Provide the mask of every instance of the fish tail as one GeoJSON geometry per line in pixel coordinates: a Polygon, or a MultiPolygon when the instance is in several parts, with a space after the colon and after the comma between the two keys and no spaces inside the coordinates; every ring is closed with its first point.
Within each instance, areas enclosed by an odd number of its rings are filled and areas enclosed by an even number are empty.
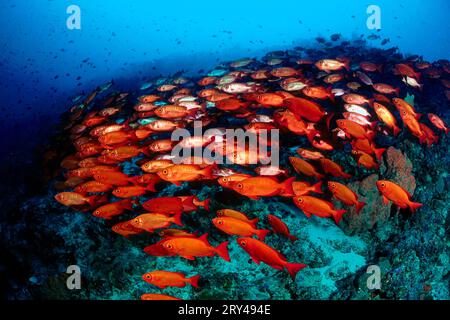
{"type": "Polygon", "coordinates": [[[334,220],[336,224],[337,225],[338,225],[340,221],[341,220],[344,213],[346,213],[346,211],[344,208],[343,210],[339,210],[335,211],[335,213],[333,215],[334,220]]]}
{"type": "Polygon", "coordinates": [[[229,242],[227,241],[220,244],[220,245],[215,248],[215,252],[223,259],[226,261],[230,262],[230,259],[228,249],[227,247],[229,242]]]}
{"type": "Polygon", "coordinates": [[[294,196],[295,194],[292,185],[296,178],[294,177],[290,177],[292,178],[289,178],[282,183],[284,192],[283,191],[283,195],[288,196],[294,196]]]}
{"type": "Polygon", "coordinates": [[[188,282],[195,288],[196,288],[200,287],[198,286],[198,282],[200,278],[200,275],[196,275],[190,278],[188,278],[188,282]]]}
{"type": "Polygon", "coordinates": [[[202,176],[203,176],[207,179],[212,179],[214,178],[213,171],[217,168],[213,165],[211,165],[201,171],[202,176]]]}
{"type": "Polygon", "coordinates": [[[249,223],[253,225],[255,227],[257,223],[259,220],[259,218],[255,218],[255,219],[249,221],[249,223]]]}
{"type": "Polygon", "coordinates": [[[348,71],[350,71],[350,61],[345,61],[347,62],[343,62],[343,64],[344,68],[348,71]]]}
{"type": "Polygon", "coordinates": [[[423,204],[421,203],[415,202],[411,202],[410,201],[409,206],[413,214],[418,208],[419,208],[423,206],[423,204]]]}
{"type": "Polygon", "coordinates": [[[386,148],[381,148],[377,149],[374,149],[374,153],[375,153],[377,159],[380,161],[382,158],[383,153],[386,151],[386,148]]]}
{"type": "Polygon", "coordinates": [[[212,201],[208,198],[209,199],[205,199],[204,201],[197,203],[201,206],[207,211],[211,210],[210,209],[210,201],[212,201]]]}
{"type": "Polygon", "coordinates": [[[182,212],[178,212],[174,215],[173,220],[173,222],[178,225],[181,226],[183,226],[183,224],[181,220],[181,218],[182,212]]]}
{"type": "Polygon", "coordinates": [[[294,241],[298,240],[298,237],[291,235],[289,235],[288,238],[289,238],[291,242],[296,242],[294,241]]]}
{"type": "Polygon", "coordinates": [[[394,126],[393,130],[394,136],[397,136],[401,131],[401,130],[398,126],[394,126]]]}
{"type": "Polygon", "coordinates": [[[356,211],[358,215],[362,209],[366,204],[365,202],[357,202],[356,207],[356,211]]]}
{"type": "MultiPolygon", "coordinates": [[[[331,121],[333,118],[335,114],[334,112],[329,112],[327,115],[325,120],[326,122],[327,129],[330,129],[331,121]]],[[[333,102],[334,100],[334,94],[333,96],[333,102]]]]}
{"type": "Polygon", "coordinates": [[[259,240],[264,241],[265,237],[270,233],[270,230],[262,229],[261,230],[257,230],[256,234],[259,239],[259,240]]]}
{"type": "Polygon", "coordinates": [[[312,189],[311,191],[315,193],[322,194],[323,194],[322,187],[323,182],[321,181],[317,182],[319,183],[314,184],[311,188],[312,189]]]}
{"type": "Polygon", "coordinates": [[[447,133],[448,135],[448,133],[450,130],[449,128],[445,128],[444,130],[446,135],[447,133]]]}
{"type": "Polygon", "coordinates": [[[301,270],[307,267],[307,265],[306,264],[298,263],[287,263],[285,266],[286,269],[294,280],[295,278],[297,273],[301,270]]]}
{"type": "Polygon", "coordinates": [[[396,88],[395,91],[396,95],[399,96],[400,94],[400,88],[396,88]]]}

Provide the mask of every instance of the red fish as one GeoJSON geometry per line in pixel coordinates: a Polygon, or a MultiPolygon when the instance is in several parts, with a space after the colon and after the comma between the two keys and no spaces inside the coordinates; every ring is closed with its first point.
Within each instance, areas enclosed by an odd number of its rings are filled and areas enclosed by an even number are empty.
{"type": "Polygon", "coordinates": [[[273,215],[269,214],[267,217],[267,219],[275,234],[276,233],[281,234],[287,237],[293,242],[297,240],[298,238],[292,235],[287,225],[279,218],[273,215]]]}
{"type": "Polygon", "coordinates": [[[195,260],[195,257],[211,257],[215,255],[219,255],[223,259],[226,261],[230,261],[227,246],[229,242],[222,242],[218,247],[213,247],[207,240],[207,233],[198,238],[180,237],[170,238],[163,242],[162,246],[169,252],[182,257],[189,260],[195,260]]]}
{"type": "Polygon", "coordinates": [[[261,229],[256,229],[253,224],[246,222],[242,220],[231,217],[219,217],[212,220],[213,224],[220,230],[230,235],[234,235],[252,237],[250,236],[256,235],[259,239],[263,241],[268,233],[271,231],[267,230],[261,229]]]}
{"type": "Polygon", "coordinates": [[[198,289],[198,282],[201,276],[197,275],[187,279],[183,273],[176,272],[172,272],[160,270],[150,272],[146,273],[142,276],[143,280],[148,283],[156,286],[161,289],[164,289],[168,287],[177,287],[181,288],[186,286],[187,283],[198,289]]]}
{"type": "Polygon", "coordinates": [[[438,129],[444,131],[447,135],[449,131],[449,129],[445,123],[440,117],[435,114],[431,113],[428,113],[428,117],[431,123],[438,129]]]}
{"type": "Polygon", "coordinates": [[[333,205],[333,204],[327,201],[317,198],[309,196],[302,196],[298,197],[294,197],[294,201],[295,205],[303,211],[309,219],[311,215],[315,215],[319,217],[324,218],[332,217],[337,225],[339,223],[343,214],[346,213],[346,210],[336,210],[333,205]]]}
{"type": "Polygon", "coordinates": [[[296,179],[293,177],[288,179],[281,183],[278,182],[275,178],[271,177],[252,177],[247,179],[237,182],[232,185],[233,190],[252,199],[256,200],[261,197],[278,196],[293,196],[294,194],[292,187],[292,182],[296,179]]]}
{"type": "Polygon", "coordinates": [[[356,207],[356,211],[358,215],[361,210],[366,204],[367,203],[358,201],[358,197],[355,192],[354,192],[346,186],[340,183],[333,181],[329,181],[328,183],[328,187],[329,189],[332,193],[334,197],[342,202],[347,205],[353,205],[356,207]]]}
{"type": "Polygon", "coordinates": [[[238,244],[249,254],[252,259],[256,264],[260,264],[260,262],[263,262],[277,270],[282,270],[285,268],[289,273],[294,280],[296,275],[296,273],[308,266],[302,263],[292,263],[288,262],[284,256],[273,248],[262,242],[256,239],[247,237],[237,239],[238,244]]]}
{"type": "Polygon", "coordinates": [[[397,184],[393,182],[385,180],[379,180],[376,184],[379,191],[382,195],[383,199],[383,203],[387,205],[391,201],[399,207],[404,209],[409,208],[413,213],[419,208],[423,206],[423,204],[414,202],[411,201],[412,195],[407,191],[403,188],[397,184]]]}

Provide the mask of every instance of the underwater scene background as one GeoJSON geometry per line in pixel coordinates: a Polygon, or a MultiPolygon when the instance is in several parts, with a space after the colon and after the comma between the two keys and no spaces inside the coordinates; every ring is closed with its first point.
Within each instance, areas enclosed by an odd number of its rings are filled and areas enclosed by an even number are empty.
{"type": "MultiPolygon", "coordinates": [[[[19,1],[5,0],[0,3],[0,98],[0,147],[0,231],[0,282],[2,299],[138,299],[145,293],[164,294],[184,299],[449,299],[450,276],[449,227],[450,192],[448,134],[428,116],[433,113],[449,124],[449,2],[445,0],[365,1],[229,1],[216,3],[209,1],[97,1],[77,0],[19,1]],[[211,127],[241,128],[255,122],[261,124],[266,116],[273,120],[278,111],[294,113],[294,128],[300,130],[296,121],[315,122],[314,135],[296,132],[283,120],[274,123],[281,129],[280,141],[281,169],[278,182],[292,177],[312,185],[323,179],[322,194],[309,194],[331,202],[337,210],[347,209],[341,221],[316,216],[322,212],[315,212],[310,219],[298,203],[280,193],[255,200],[217,182],[225,171],[207,180],[197,179],[177,185],[162,177],[154,190],[133,198],[132,208],[109,220],[93,216],[103,194],[111,202],[121,199],[103,191],[86,206],[65,205],[54,196],[75,189],[64,184],[77,151],[75,140],[89,135],[89,130],[104,123],[148,124],[157,117],[136,108],[144,96],[157,95],[162,102],[157,107],[167,105],[175,90],[185,89],[205,108],[199,120],[212,122],[211,127]],[[215,247],[227,240],[230,263],[218,256],[189,260],[182,256],[156,257],[142,249],[161,240],[159,233],[140,232],[127,238],[111,230],[116,223],[128,221],[145,212],[141,204],[153,198],[195,195],[200,200],[210,199],[209,208],[194,203],[195,211],[182,214],[183,229],[198,236],[208,233],[208,241],[215,247]],[[263,242],[283,254],[287,261],[307,264],[293,279],[285,269],[256,263],[232,235],[224,233],[212,222],[218,209],[237,209],[252,219],[259,218],[257,229],[273,229],[267,218],[268,214],[281,218],[297,241],[277,232],[268,233],[263,242]],[[368,136],[375,166],[368,168],[358,159],[355,134],[342,128],[337,121],[344,117],[345,104],[354,104],[351,112],[359,114],[368,109],[366,130],[377,134],[368,136]],[[144,281],[143,274],[155,270],[179,271],[188,277],[200,275],[198,289],[191,285],[161,289],[144,281]],[[393,181],[411,194],[410,200],[423,205],[412,214],[411,209],[384,202],[376,183],[380,180],[393,181]],[[290,162],[289,157],[302,157],[297,148],[319,151],[351,177],[326,167],[320,161],[305,157],[325,178],[310,177],[290,162]],[[366,204],[360,212],[338,200],[329,188],[328,181],[339,181],[354,191],[366,204]],[[201,90],[215,88],[240,100],[239,109],[227,109],[209,96],[197,96],[201,90]],[[298,115],[295,97],[305,98],[320,106],[320,120],[312,121],[310,113],[298,115]],[[384,105],[395,115],[400,132],[394,135],[375,110],[376,103],[384,105]],[[86,129],[76,127],[107,107],[117,107],[121,110],[86,129]],[[77,265],[81,273],[81,289],[69,290],[67,267],[77,265]],[[225,81],[250,83],[249,87],[217,87],[217,82],[198,83],[209,75],[225,81]],[[321,87],[319,94],[290,88],[286,78],[295,78],[294,84],[321,87]],[[370,30],[373,13],[371,4],[380,9],[380,26],[370,30]],[[262,93],[276,93],[282,104],[261,102],[262,93]],[[66,10],[75,4],[79,10],[79,30],[69,18],[77,11],[66,10]],[[402,115],[403,109],[393,102],[397,96],[414,109],[402,115]],[[348,94],[358,94],[368,101],[345,101],[348,94]],[[331,58],[338,67],[316,63],[331,58]],[[334,74],[343,75],[336,82],[326,77],[334,74]],[[376,83],[388,84],[398,91],[383,86],[374,90],[376,83]],[[432,131],[421,128],[419,134],[414,128],[421,123],[432,131]],[[232,72],[239,80],[223,79],[232,72]],[[175,82],[176,89],[160,89],[175,82]],[[325,140],[333,150],[321,149],[325,140]],[[386,149],[378,159],[375,150],[386,149]],[[254,75],[264,69],[260,79],[254,75]],[[409,118],[417,115],[418,123],[409,118]]],[[[141,166],[157,154],[147,151],[111,164],[128,176],[142,176],[141,166]]],[[[260,177],[253,166],[233,166],[227,169],[260,177]]],[[[142,147],[146,137],[124,144],[142,147]]],[[[107,150],[119,146],[104,140],[107,150]]],[[[155,134],[151,139],[166,139],[155,134]]]]}

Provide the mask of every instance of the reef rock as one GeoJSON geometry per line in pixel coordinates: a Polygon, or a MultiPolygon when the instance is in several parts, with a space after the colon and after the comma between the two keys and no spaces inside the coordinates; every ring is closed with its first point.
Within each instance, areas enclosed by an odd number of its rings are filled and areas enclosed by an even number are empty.
{"type": "Polygon", "coordinates": [[[345,225],[343,229],[350,233],[358,233],[370,230],[375,226],[384,224],[389,218],[391,214],[391,208],[392,204],[388,205],[383,204],[382,199],[376,186],[376,182],[381,179],[390,180],[400,185],[413,194],[416,187],[416,182],[412,173],[413,165],[406,155],[399,150],[393,147],[389,147],[384,155],[384,162],[381,167],[381,175],[377,174],[373,174],[360,181],[349,184],[349,187],[359,195],[361,201],[368,203],[358,215],[354,207],[348,208],[348,212],[344,217],[345,225]]]}

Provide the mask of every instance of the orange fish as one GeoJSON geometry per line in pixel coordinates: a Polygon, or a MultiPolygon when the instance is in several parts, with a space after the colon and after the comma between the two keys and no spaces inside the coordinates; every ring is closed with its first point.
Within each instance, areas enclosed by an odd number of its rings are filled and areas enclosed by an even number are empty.
{"type": "Polygon", "coordinates": [[[298,238],[292,235],[291,234],[289,229],[287,225],[279,218],[273,215],[269,214],[267,217],[267,219],[274,233],[282,234],[283,235],[287,237],[293,242],[297,240],[298,238]]]}
{"type": "Polygon", "coordinates": [[[291,164],[297,173],[306,175],[307,176],[314,177],[320,180],[324,178],[324,175],[320,174],[313,165],[306,161],[302,159],[295,157],[289,157],[289,160],[291,164]]]}
{"type": "Polygon", "coordinates": [[[372,101],[358,94],[351,93],[349,94],[344,94],[342,97],[342,98],[345,102],[349,104],[362,105],[368,103],[366,104],[371,104],[372,101]]]}
{"type": "Polygon", "coordinates": [[[348,179],[351,178],[351,175],[344,172],[341,166],[334,162],[326,158],[320,158],[319,161],[321,165],[324,172],[329,174],[335,177],[339,177],[344,179],[348,179]]]}
{"type": "Polygon", "coordinates": [[[312,192],[316,193],[323,194],[322,189],[321,191],[322,184],[322,180],[317,183],[313,185],[307,182],[294,181],[292,185],[294,192],[296,196],[307,195],[312,192]]]}
{"type": "Polygon", "coordinates": [[[330,59],[324,59],[316,62],[315,65],[317,68],[328,73],[332,71],[335,71],[343,69],[350,70],[350,67],[348,62],[342,62],[338,60],[330,59]]]}
{"type": "Polygon", "coordinates": [[[198,238],[182,237],[170,238],[161,245],[171,254],[178,255],[186,259],[191,260],[195,260],[195,257],[211,257],[215,255],[219,256],[226,261],[230,261],[228,250],[227,248],[228,242],[224,242],[219,245],[220,246],[214,247],[206,240],[208,235],[207,233],[198,238]]]}
{"type": "Polygon", "coordinates": [[[141,295],[141,300],[182,300],[182,299],[167,295],[161,294],[153,294],[147,293],[149,294],[145,294],[141,295]]]}
{"type": "Polygon", "coordinates": [[[79,206],[87,204],[92,206],[96,204],[96,202],[99,198],[98,196],[94,196],[88,197],[82,195],[78,193],[72,192],[62,192],[57,194],[54,198],[60,203],[66,206],[79,206]]]}
{"type": "Polygon", "coordinates": [[[253,225],[242,220],[231,217],[219,217],[212,220],[213,224],[220,230],[230,235],[234,235],[252,237],[250,236],[256,235],[259,239],[263,241],[268,233],[271,231],[267,230],[261,229],[256,229],[253,225]]]}
{"type": "Polygon", "coordinates": [[[317,160],[323,158],[324,158],[324,156],[321,152],[317,151],[308,150],[303,148],[300,148],[295,151],[299,154],[299,155],[306,159],[313,160],[317,160]]]}
{"type": "Polygon", "coordinates": [[[93,174],[93,178],[97,181],[106,184],[117,186],[125,186],[134,180],[132,178],[125,174],[120,172],[109,170],[103,170],[105,171],[100,170],[93,174]]]}
{"type": "Polygon", "coordinates": [[[421,116],[421,114],[417,113],[413,106],[404,100],[399,98],[393,98],[392,100],[394,104],[401,115],[402,114],[404,110],[407,113],[412,115],[415,119],[419,120],[419,119],[421,116]]]}
{"type": "Polygon", "coordinates": [[[223,187],[228,188],[232,188],[232,185],[236,182],[242,181],[246,179],[251,177],[251,175],[247,174],[232,174],[232,175],[219,178],[218,181],[219,184],[223,187]]]}
{"type": "Polygon", "coordinates": [[[105,219],[110,219],[115,216],[122,214],[125,210],[126,210],[132,211],[132,207],[133,201],[129,199],[124,199],[126,200],[123,200],[107,204],[96,209],[93,213],[94,216],[97,217],[105,219]]]}
{"type": "Polygon", "coordinates": [[[286,128],[290,131],[298,135],[306,135],[307,125],[302,119],[298,119],[290,110],[283,110],[285,111],[281,111],[274,113],[274,120],[280,125],[286,128]]]}
{"type": "Polygon", "coordinates": [[[431,113],[428,113],[428,117],[431,123],[438,129],[444,131],[447,135],[449,131],[449,129],[445,123],[440,117],[435,114],[431,113]]]}
{"type": "Polygon", "coordinates": [[[261,93],[263,94],[258,94],[256,97],[256,101],[260,104],[264,106],[280,107],[283,106],[284,102],[284,98],[278,94],[274,93],[261,93]]]}
{"type": "Polygon", "coordinates": [[[379,83],[375,84],[373,84],[373,88],[380,93],[386,94],[390,94],[394,93],[398,96],[400,93],[400,88],[394,88],[391,86],[387,84],[379,83]]]}
{"type": "Polygon", "coordinates": [[[256,264],[260,264],[260,262],[263,262],[277,270],[282,270],[285,268],[289,273],[294,280],[296,275],[300,270],[301,270],[308,266],[301,263],[293,263],[287,262],[286,258],[282,254],[266,244],[256,239],[247,237],[237,239],[238,244],[249,254],[252,259],[256,264]]]}
{"type": "Polygon", "coordinates": [[[380,103],[374,102],[373,107],[380,121],[381,121],[385,124],[391,129],[392,129],[395,136],[397,136],[400,132],[401,131],[397,124],[396,120],[392,113],[384,106],[380,103]]]}
{"type": "Polygon", "coordinates": [[[94,180],[95,181],[89,181],[78,185],[74,190],[77,193],[84,195],[88,193],[99,193],[106,192],[110,191],[113,187],[113,186],[99,182],[94,180]]]}
{"type": "Polygon", "coordinates": [[[134,235],[139,234],[144,232],[144,230],[136,228],[132,226],[130,221],[124,221],[126,222],[121,222],[115,225],[111,228],[111,230],[118,234],[127,238],[131,235],[134,235]]]}
{"type": "Polygon", "coordinates": [[[176,119],[183,118],[187,116],[191,115],[197,111],[195,109],[191,109],[191,110],[187,108],[182,106],[172,105],[165,105],[155,109],[154,111],[157,116],[164,119],[176,119]]]}
{"type": "Polygon", "coordinates": [[[142,207],[150,212],[158,212],[166,214],[175,214],[181,212],[189,212],[197,210],[200,204],[205,210],[209,211],[209,205],[210,199],[207,199],[201,202],[198,202],[198,198],[195,196],[188,196],[186,197],[160,197],[153,199],[147,201],[142,204],[142,207]]]}
{"type": "Polygon", "coordinates": [[[425,137],[425,141],[428,146],[430,146],[433,144],[438,142],[439,140],[438,136],[435,135],[433,131],[429,127],[422,123],[419,123],[419,125],[425,137]]]}
{"type": "Polygon", "coordinates": [[[379,170],[379,165],[374,159],[371,155],[363,151],[356,150],[352,150],[352,154],[355,158],[357,162],[358,165],[361,165],[367,169],[372,169],[379,170]]]}
{"type": "Polygon", "coordinates": [[[244,213],[231,209],[222,209],[217,211],[217,213],[216,213],[218,217],[229,217],[240,220],[252,225],[254,227],[256,227],[256,223],[260,220],[258,218],[252,219],[248,218],[244,213]]]}
{"type": "Polygon", "coordinates": [[[142,277],[143,280],[148,283],[156,286],[161,289],[164,289],[168,287],[180,287],[178,288],[185,287],[187,283],[193,286],[193,287],[198,288],[198,282],[201,276],[197,275],[187,279],[183,273],[176,272],[172,272],[160,270],[156,270],[148,273],[145,273],[142,277]]]}
{"type": "Polygon", "coordinates": [[[284,101],[285,105],[298,119],[302,118],[315,123],[320,121],[326,114],[325,110],[318,104],[309,100],[297,97],[289,98],[284,101]]]}
{"type": "Polygon", "coordinates": [[[419,138],[420,143],[426,143],[426,135],[423,131],[419,123],[414,115],[409,113],[405,110],[400,111],[400,115],[405,125],[413,135],[419,138]]]}
{"type": "Polygon", "coordinates": [[[202,169],[199,165],[179,164],[178,165],[174,165],[157,172],[160,178],[166,181],[172,182],[174,184],[179,186],[182,182],[187,181],[193,181],[201,179],[213,179],[214,177],[212,173],[214,166],[210,166],[206,168],[202,169]]]}
{"type": "Polygon", "coordinates": [[[175,164],[170,160],[153,160],[147,162],[141,166],[141,169],[146,172],[151,173],[155,173],[159,171],[167,168],[175,164]]]}
{"type": "Polygon", "coordinates": [[[335,98],[334,94],[331,92],[332,88],[326,88],[319,86],[309,86],[302,89],[302,93],[307,96],[311,98],[325,100],[323,99],[328,99],[334,102],[335,98]]]}
{"type": "Polygon", "coordinates": [[[332,181],[328,181],[328,187],[329,189],[332,193],[335,198],[339,200],[345,204],[350,206],[353,205],[356,207],[356,211],[359,215],[360,210],[367,204],[364,202],[360,202],[358,201],[358,197],[355,192],[354,192],[346,186],[340,183],[332,181]]]}
{"type": "Polygon", "coordinates": [[[155,192],[156,192],[154,185],[149,184],[151,185],[149,185],[145,187],[134,185],[136,186],[126,186],[118,187],[112,191],[113,195],[119,198],[129,198],[134,197],[141,196],[148,192],[148,191],[155,192]]]}
{"type": "Polygon", "coordinates": [[[292,187],[292,183],[295,179],[295,177],[290,178],[281,183],[278,182],[276,178],[270,177],[252,177],[239,182],[235,182],[232,186],[233,190],[252,199],[256,200],[261,197],[276,196],[284,196],[289,197],[294,195],[292,187]]]}
{"type": "Polygon", "coordinates": [[[365,152],[366,153],[371,155],[375,155],[378,160],[381,160],[383,153],[387,150],[384,148],[376,148],[374,143],[373,142],[368,140],[369,139],[358,139],[351,141],[351,144],[354,149],[365,152]]]}
{"type": "Polygon", "coordinates": [[[384,204],[389,204],[389,200],[399,207],[404,209],[409,208],[413,213],[419,208],[424,204],[413,202],[411,201],[412,195],[407,191],[403,188],[397,184],[393,182],[385,180],[380,180],[376,182],[376,184],[379,191],[382,195],[384,204]]]}
{"type": "Polygon", "coordinates": [[[416,78],[414,79],[420,80],[421,75],[420,72],[415,72],[415,70],[411,67],[409,65],[403,64],[398,64],[395,66],[394,73],[394,74],[398,74],[403,76],[407,76],[411,78],[416,78]]]}
{"type": "Polygon", "coordinates": [[[374,132],[369,130],[366,130],[364,127],[357,123],[349,120],[343,119],[341,119],[336,121],[337,124],[340,129],[343,130],[348,137],[353,137],[357,139],[367,139],[372,140],[374,136],[374,132]]]}
{"type": "Polygon", "coordinates": [[[186,231],[178,229],[164,229],[160,231],[159,230],[158,235],[164,238],[179,237],[192,237],[196,238],[198,234],[194,233],[190,233],[186,231]]]}
{"type": "Polygon", "coordinates": [[[315,215],[319,217],[324,218],[332,217],[337,225],[339,223],[343,215],[347,210],[336,210],[333,205],[333,204],[327,201],[317,198],[309,196],[301,196],[299,197],[294,197],[294,201],[295,205],[303,211],[309,219],[311,215],[315,215]]]}
{"type": "Polygon", "coordinates": [[[155,229],[159,229],[164,228],[169,226],[173,223],[183,227],[181,220],[181,213],[178,213],[171,217],[168,216],[168,215],[156,213],[146,213],[140,215],[132,220],[131,221],[131,225],[137,228],[139,228],[151,233],[153,233],[155,229]]]}

